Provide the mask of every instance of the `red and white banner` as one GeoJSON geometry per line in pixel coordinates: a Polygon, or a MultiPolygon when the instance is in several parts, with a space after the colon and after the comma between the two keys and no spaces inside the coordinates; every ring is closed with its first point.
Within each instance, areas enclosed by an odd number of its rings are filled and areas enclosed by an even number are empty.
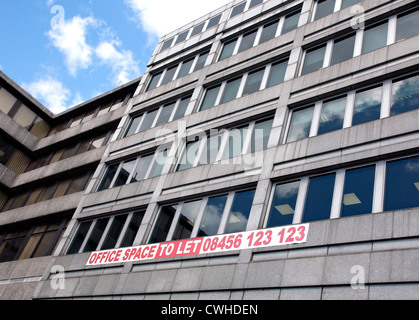
{"type": "Polygon", "coordinates": [[[107,250],[92,253],[87,263],[88,266],[93,266],[118,263],[123,263],[166,258],[206,254],[210,253],[225,252],[236,250],[240,250],[269,247],[294,244],[306,243],[309,229],[309,224],[298,225],[282,227],[238,233],[191,239],[162,243],[152,244],[135,247],[107,250]]]}

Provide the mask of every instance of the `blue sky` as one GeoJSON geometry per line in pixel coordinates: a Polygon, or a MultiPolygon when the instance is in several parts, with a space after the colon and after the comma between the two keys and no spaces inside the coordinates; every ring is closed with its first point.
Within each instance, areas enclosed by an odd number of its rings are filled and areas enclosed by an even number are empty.
{"type": "Polygon", "coordinates": [[[44,0],[16,0],[4,2],[0,14],[0,33],[2,41],[2,47],[0,51],[0,70],[2,71],[31,94],[46,107],[57,114],[68,108],[115,88],[142,75],[160,37],[230,2],[230,0],[214,0],[208,1],[194,0],[44,0]]]}

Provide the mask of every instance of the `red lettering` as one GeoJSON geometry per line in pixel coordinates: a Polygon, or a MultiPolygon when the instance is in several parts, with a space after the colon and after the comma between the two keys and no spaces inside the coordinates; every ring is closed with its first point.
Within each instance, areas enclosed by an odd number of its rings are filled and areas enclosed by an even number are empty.
{"type": "Polygon", "coordinates": [[[89,264],[93,264],[96,263],[97,259],[96,256],[97,258],[97,253],[93,253],[90,258],[89,260],[89,264]]]}

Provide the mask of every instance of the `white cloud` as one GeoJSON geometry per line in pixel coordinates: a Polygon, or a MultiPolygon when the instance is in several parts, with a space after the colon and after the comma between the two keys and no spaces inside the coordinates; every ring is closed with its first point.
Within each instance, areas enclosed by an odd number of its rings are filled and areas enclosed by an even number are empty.
{"type": "Polygon", "coordinates": [[[135,78],[140,77],[139,62],[134,60],[134,56],[132,52],[128,50],[124,50],[118,51],[117,47],[121,46],[121,43],[118,41],[104,41],[99,44],[95,51],[96,54],[100,61],[105,64],[111,66],[113,74],[112,75],[112,81],[114,85],[118,86],[126,83],[135,78]]]}
{"type": "Polygon", "coordinates": [[[59,81],[49,76],[43,78],[28,84],[25,83],[21,85],[24,89],[41,102],[54,113],[59,113],[64,111],[68,108],[67,103],[70,98],[71,92],[59,81]]]}
{"type": "Polygon", "coordinates": [[[186,0],[179,0],[175,1],[171,0],[124,0],[126,5],[130,7],[134,12],[136,18],[147,33],[160,37],[173,31],[213,11],[232,1],[230,0],[214,0],[208,1],[186,0]]]}
{"type": "Polygon", "coordinates": [[[65,61],[68,69],[71,75],[76,76],[79,69],[87,69],[92,63],[92,57],[94,50],[91,45],[88,44],[86,40],[87,34],[87,28],[90,26],[98,26],[98,21],[91,17],[83,18],[76,16],[72,20],[62,21],[54,26],[48,33],[48,34],[54,45],[65,57],[65,61]]]}

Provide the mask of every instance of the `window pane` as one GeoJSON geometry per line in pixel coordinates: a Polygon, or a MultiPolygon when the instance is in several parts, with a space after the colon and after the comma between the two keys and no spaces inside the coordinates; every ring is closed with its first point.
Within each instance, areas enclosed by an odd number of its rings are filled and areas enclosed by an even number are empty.
{"type": "Polygon", "coordinates": [[[300,17],[300,11],[298,11],[286,16],[283,27],[281,33],[282,34],[284,34],[293,30],[297,28],[298,26],[299,21],[300,17]]]}
{"type": "Polygon", "coordinates": [[[243,128],[237,129],[232,129],[230,130],[228,140],[226,145],[224,149],[222,158],[223,160],[232,158],[241,155],[242,153],[244,142],[245,137],[247,133],[248,129],[247,127],[243,128]]]}
{"type": "Polygon", "coordinates": [[[130,124],[126,132],[124,137],[128,137],[134,134],[135,134],[136,131],[140,122],[141,122],[143,115],[132,119],[130,124]]]}
{"type": "Polygon", "coordinates": [[[262,80],[265,70],[265,69],[260,70],[255,72],[249,73],[243,92],[243,96],[249,94],[251,94],[260,90],[262,80]]]}
{"type": "Polygon", "coordinates": [[[323,67],[323,62],[325,54],[326,47],[324,45],[323,47],[312,50],[306,52],[302,73],[302,75],[317,71],[323,67]]]}
{"type": "Polygon", "coordinates": [[[7,115],[17,100],[15,97],[3,88],[0,88],[0,111],[2,111],[7,115]]]}
{"type": "Polygon", "coordinates": [[[299,181],[290,183],[276,186],[271,209],[270,213],[267,227],[270,228],[280,226],[291,225],[293,221],[300,182],[299,181]]]}
{"type": "Polygon", "coordinates": [[[162,207],[162,208],[157,221],[152,235],[150,239],[149,243],[154,243],[165,242],[168,235],[169,230],[176,212],[177,206],[164,206],[166,207],[162,207]]]}
{"type": "Polygon", "coordinates": [[[67,195],[82,191],[85,186],[84,186],[86,179],[86,177],[84,173],[83,175],[79,176],[73,178],[68,187],[68,188],[65,193],[67,195]]]}
{"type": "Polygon", "coordinates": [[[210,198],[207,203],[203,216],[201,224],[198,233],[198,237],[212,236],[217,234],[228,196],[224,195],[219,197],[210,198]]]}
{"type": "Polygon", "coordinates": [[[222,14],[220,14],[216,16],[212,18],[211,18],[207,26],[207,30],[219,24],[219,23],[221,19],[222,14]]]}
{"type": "Polygon", "coordinates": [[[98,191],[104,190],[109,188],[112,181],[119,166],[119,164],[116,164],[108,167],[106,172],[98,189],[98,191]]]}
{"type": "Polygon", "coordinates": [[[246,4],[246,2],[244,2],[239,5],[233,8],[230,18],[231,18],[243,12],[245,8],[246,4]]]}
{"type": "Polygon", "coordinates": [[[341,129],[343,128],[343,124],[345,112],[346,104],[346,97],[343,98],[323,103],[319,126],[318,135],[322,134],[341,129]]]}
{"type": "Polygon", "coordinates": [[[221,103],[225,103],[233,100],[237,98],[237,95],[239,87],[241,83],[242,78],[240,78],[227,82],[221,99],[221,103]]]}
{"type": "Polygon", "coordinates": [[[243,36],[242,40],[240,44],[238,52],[242,52],[249,49],[253,47],[257,33],[257,30],[254,31],[243,36]]]}
{"type": "Polygon", "coordinates": [[[153,158],[153,155],[149,155],[147,156],[141,157],[137,166],[135,169],[135,170],[131,179],[130,183],[141,181],[144,179],[147,172],[150,166],[151,162],[153,158]]]}
{"type": "Polygon", "coordinates": [[[402,113],[418,109],[419,105],[419,76],[414,77],[395,82],[393,82],[392,94],[392,98],[391,115],[393,116],[402,113]]]}
{"type": "Polygon", "coordinates": [[[391,162],[387,163],[385,191],[384,210],[387,211],[404,209],[416,207],[419,207],[419,157],[391,162]]]}
{"type": "Polygon", "coordinates": [[[177,120],[185,116],[186,111],[188,106],[190,102],[190,97],[184,99],[182,99],[179,104],[177,109],[173,118],[173,121],[177,120]]]}
{"type": "Polygon", "coordinates": [[[98,219],[91,234],[83,250],[83,252],[87,252],[94,251],[96,250],[98,245],[107,225],[110,218],[108,218],[98,219]]]}
{"type": "Polygon", "coordinates": [[[284,62],[277,63],[272,65],[270,71],[266,87],[269,88],[273,86],[277,85],[283,82],[285,77],[286,70],[288,65],[288,61],[284,61],[284,62]]]}
{"type": "Polygon", "coordinates": [[[397,21],[397,26],[396,41],[400,41],[417,35],[419,34],[419,11],[418,11],[402,16],[398,16],[397,21]]]}
{"type": "Polygon", "coordinates": [[[205,110],[214,106],[216,102],[219,92],[221,86],[217,86],[212,88],[207,89],[201,106],[201,111],[205,110]]]}
{"type": "Polygon", "coordinates": [[[189,33],[189,30],[187,30],[185,31],[180,34],[179,35],[176,40],[175,45],[181,42],[185,41],[189,33]]]}
{"type": "Polygon", "coordinates": [[[296,141],[307,138],[309,137],[312,121],[314,111],[314,107],[307,108],[293,112],[288,135],[287,143],[296,141]]]}
{"type": "Polygon", "coordinates": [[[368,29],[367,28],[364,32],[363,45],[362,50],[362,54],[364,54],[383,47],[386,46],[387,40],[388,23],[385,23],[368,29]]]}
{"type": "Polygon", "coordinates": [[[190,37],[192,38],[194,36],[202,32],[203,28],[205,24],[205,22],[202,22],[202,23],[194,27],[190,37]]]}
{"type": "Polygon", "coordinates": [[[345,217],[370,213],[372,213],[372,209],[375,177],[375,166],[372,166],[364,168],[347,171],[345,175],[345,182],[343,200],[341,212],[341,217],[345,217]]]}
{"type": "Polygon", "coordinates": [[[352,5],[362,1],[363,0],[342,0],[341,10],[346,8],[352,5]]]}
{"type": "Polygon", "coordinates": [[[186,146],[184,153],[178,165],[177,170],[178,171],[186,170],[187,169],[191,168],[194,164],[197,154],[201,141],[199,140],[194,142],[189,142],[186,146]]]}
{"type": "Polygon", "coordinates": [[[176,72],[178,66],[177,66],[167,69],[162,81],[160,85],[163,85],[168,83],[172,81],[176,72]]]}
{"type": "Polygon", "coordinates": [[[180,70],[177,76],[177,80],[178,79],[189,74],[191,70],[192,65],[195,59],[196,58],[194,58],[183,62],[181,66],[180,70]]]}
{"type": "Polygon", "coordinates": [[[129,177],[134,168],[135,162],[136,164],[136,159],[130,161],[128,161],[123,164],[121,169],[115,182],[114,187],[116,187],[121,186],[126,184],[129,177]]]}
{"type": "Polygon", "coordinates": [[[33,254],[32,258],[43,257],[49,255],[51,251],[55,245],[54,240],[56,239],[58,231],[57,230],[45,233],[35,252],[33,254]]]}
{"type": "Polygon", "coordinates": [[[254,131],[252,132],[251,145],[251,153],[252,153],[266,149],[268,144],[272,128],[273,123],[273,119],[271,119],[266,121],[260,122],[255,124],[254,131]]]}
{"type": "Polygon", "coordinates": [[[158,151],[157,155],[155,159],[154,163],[149,176],[148,178],[153,178],[161,175],[162,170],[166,161],[168,152],[167,150],[161,150],[163,151],[158,151]]]}
{"type": "Polygon", "coordinates": [[[162,46],[160,52],[161,52],[171,47],[171,46],[173,42],[174,38],[172,38],[170,39],[165,41],[162,46]]]}
{"type": "Polygon", "coordinates": [[[303,222],[311,222],[315,221],[328,219],[330,218],[332,202],[335,180],[335,174],[328,175],[309,179],[309,184],[306,199],[303,220],[303,222]]]}
{"type": "Polygon", "coordinates": [[[361,92],[357,92],[355,102],[354,112],[352,125],[356,125],[380,119],[381,108],[382,90],[382,86],[377,88],[371,89],[361,92]]]}
{"type": "Polygon", "coordinates": [[[123,215],[120,215],[115,217],[108,231],[102,246],[100,250],[106,250],[115,248],[116,245],[121,232],[126,220],[128,216],[127,214],[123,215]]]}
{"type": "Polygon", "coordinates": [[[137,234],[143,218],[145,213],[146,212],[135,212],[133,216],[126,231],[123,239],[121,243],[121,248],[132,246],[134,242],[135,238],[137,234]]]}
{"type": "Polygon", "coordinates": [[[234,50],[236,46],[238,39],[234,39],[233,41],[227,42],[223,45],[223,47],[219,60],[220,61],[233,55],[234,50]]]}
{"type": "Polygon", "coordinates": [[[157,87],[157,85],[159,82],[162,75],[162,72],[159,73],[154,75],[153,75],[147,88],[147,91],[151,90],[157,87]]]}
{"type": "Polygon", "coordinates": [[[334,12],[335,0],[319,0],[317,3],[317,7],[314,20],[316,20],[324,17],[334,12]]]}
{"type": "Polygon", "coordinates": [[[220,147],[223,135],[212,135],[212,136],[208,138],[206,142],[200,157],[199,164],[207,164],[214,163],[216,160],[220,147]]]}
{"type": "Polygon", "coordinates": [[[353,58],[354,47],[355,41],[355,35],[350,36],[350,37],[336,41],[334,42],[332,55],[331,64],[332,65],[334,65],[350,59],[353,58]]]}
{"type": "Polygon", "coordinates": [[[251,190],[249,191],[241,192],[235,194],[231,210],[229,216],[226,228],[225,233],[233,233],[245,231],[247,226],[248,220],[253,202],[254,197],[255,193],[255,190],[251,190]]]}
{"type": "Polygon", "coordinates": [[[186,239],[190,238],[194,227],[195,223],[202,201],[200,200],[198,201],[190,202],[183,205],[174,235],[172,240],[179,240],[186,239]]]}
{"type": "Polygon", "coordinates": [[[194,72],[199,70],[203,68],[204,67],[209,54],[209,52],[205,52],[207,53],[202,53],[198,58],[197,62],[193,71],[194,72]]]}
{"type": "Polygon", "coordinates": [[[159,124],[164,124],[169,122],[171,115],[175,106],[175,103],[174,103],[164,106],[155,125],[156,126],[161,125],[159,124]]]}
{"type": "Polygon", "coordinates": [[[144,121],[143,121],[139,130],[139,132],[141,132],[150,129],[152,126],[158,111],[159,110],[155,110],[153,111],[149,111],[145,116],[144,121]]]}
{"type": "Polygon", "coordinates": [[[13,119],[23,127],[27,129],[32,124],[36,117],[36,115],[34,112],[24,105],[21,105],[17,113],[13,118],[13,119]]]}
{"type": "Polygon", "coordinates": [[[250,9],[264,2],[262,1],[264,0],[251,0],[249,7],[249,9],[250,9]]]}
{"type": "Polygon", "coordinates": [[[259,42],[259,44],[261,44],[274,38],[276,34],[278,27],[279,21],[276,21],[272,23],[264,26],[262,32],[259,42]]]}

